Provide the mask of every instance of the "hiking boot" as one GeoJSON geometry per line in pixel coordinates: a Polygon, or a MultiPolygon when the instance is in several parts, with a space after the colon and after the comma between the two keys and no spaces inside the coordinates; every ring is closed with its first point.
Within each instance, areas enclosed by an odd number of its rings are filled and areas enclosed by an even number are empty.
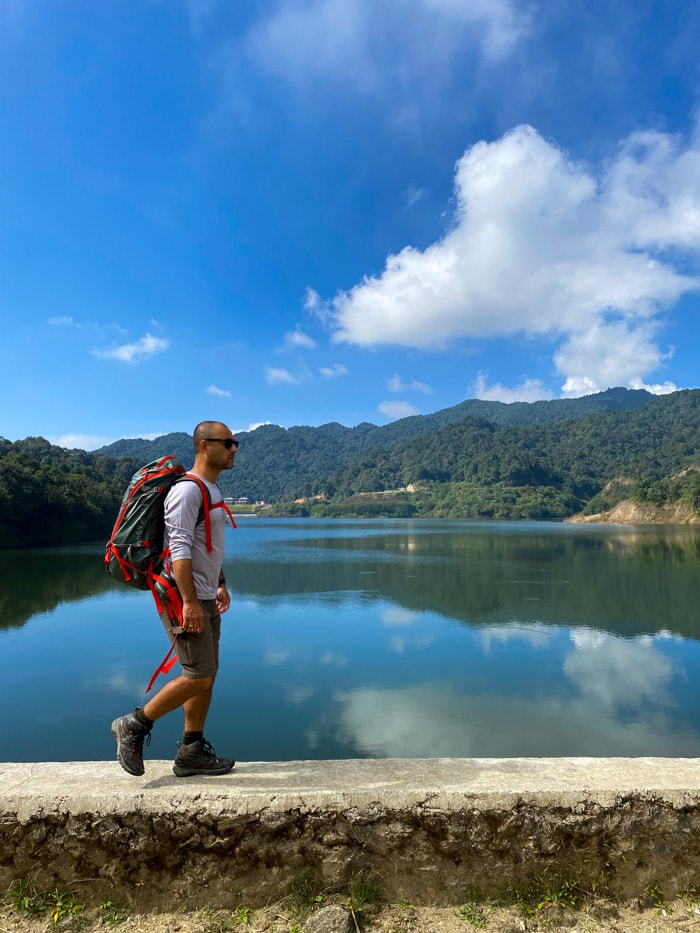
{"type": "Polygon", "coordinates": [[[144,775],[143,753],[144,739],[148,745],[151,740],[151,731],[137,719],[134,714],[130,713],[113,721],[111,727],[111,731],[117,743],[117,758],[122,768],[130,774],[136,776],[144,775]]]}
{"type": "Polygon", "coordinates": [[[235,761],[217,757],[212,745],[204,738],[189,744],[178,743],[178,751],[172,768],[176,776],[208,775],[221,775],[229,772],[235,766],[235,761]]]}

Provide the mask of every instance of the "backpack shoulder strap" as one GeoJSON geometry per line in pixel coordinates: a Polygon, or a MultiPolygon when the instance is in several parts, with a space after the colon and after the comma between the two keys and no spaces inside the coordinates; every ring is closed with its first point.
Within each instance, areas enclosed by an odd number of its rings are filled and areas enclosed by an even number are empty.
{"type": "Polygon", "coordinates": [[[202,505],[197,525],[203,520],[205,523],[207,550],[210,554],[213,549],[211,538],[210,511],[216,508],[223,508],[231,523],[233,528],[237,527],[231,511],[223,500],[212,505],[210,492],[207,486],[200,477],[193,473],[188,472],[176,480],[176,483],[187,481],[195,482],[200,488],[202,495],[202,505]]]}
{"type": "Polygon", "coordinates": [[[187,481],[194,482],[199,486],[202,496],[202,505],[200,509],[200,516],[197,522],[198,525],[202,520],[205,522],[206,542],[208,554],[213,551],[211,536],[211,530],[209,513],[211,508],[211,496],[209,490],[204,482],[196,474],[188,472],[176,480],[176,483],[187,481]]]}

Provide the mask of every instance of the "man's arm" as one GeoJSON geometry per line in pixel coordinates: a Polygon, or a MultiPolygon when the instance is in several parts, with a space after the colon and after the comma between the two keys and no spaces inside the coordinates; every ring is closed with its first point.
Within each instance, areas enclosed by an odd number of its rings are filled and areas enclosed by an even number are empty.
{"type": "Polygon", "coordinates": [[[216,598],[216,604],[218,612],[221,614],[225,612],[229,609],[231,601],[222,572],[220,572],[216,598]]]}
{"type": "Polygon", "coordinates": [[[184,630],[196,633],[202,631],[204,617],[202,608],[197,598],[194,585],[191,559],[185,558],[173,561],[172,566],[173,573],[183,604],[183,614],[182,623],[184,630]]]}

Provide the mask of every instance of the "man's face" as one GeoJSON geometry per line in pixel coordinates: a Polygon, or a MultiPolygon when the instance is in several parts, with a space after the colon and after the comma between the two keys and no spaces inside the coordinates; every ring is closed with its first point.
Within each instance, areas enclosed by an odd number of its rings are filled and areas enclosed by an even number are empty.
{"type": "Polygon", "coordinates": [[[217,469],[226,470],[233,467],[238,444],[229,428],[222,424],[218,424],[206,440],[206,450],[207,462],[217,469]]]}

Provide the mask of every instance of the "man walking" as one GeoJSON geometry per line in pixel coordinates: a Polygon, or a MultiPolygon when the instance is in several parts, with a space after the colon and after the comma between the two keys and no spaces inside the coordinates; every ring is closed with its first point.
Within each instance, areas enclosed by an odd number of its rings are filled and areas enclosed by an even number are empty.
{"type": "Polygon", "coordinates": [[[170,681],[142,708],[114,720],[110,729],[117,743],[117,757],[122,767],[130,774],[138,776],[144,774],[143,753],[144,740],[150,744],[150,732],[156,720],[181,706],[184,713],[184,731],[174,762],[173,771],[177,776],[226,774],[235,766],[234,760],[218,757],[210,743],[204,737],[204,729],[218,667],[221,614],[229,609],[230,598],[222,571],[224,552],[224,509],[214,507],[223,500],[217,481],[220,472],[233,468],[238,443],[228,427],[221,422],[205,421],[196,426],[193,436],[195,459],[192,471],[203,481],[211,496],[211,551],[207,546],[206,523],[200,520],[202,504],[202,490],[197,482],[178,482],[168,492],[165,502],[165,538],[170,550],[171,567],[183,604],[182,633],[175,638],[169,622],[164,619],[163,623],[180,662],[182,674],[170,681]]]}

